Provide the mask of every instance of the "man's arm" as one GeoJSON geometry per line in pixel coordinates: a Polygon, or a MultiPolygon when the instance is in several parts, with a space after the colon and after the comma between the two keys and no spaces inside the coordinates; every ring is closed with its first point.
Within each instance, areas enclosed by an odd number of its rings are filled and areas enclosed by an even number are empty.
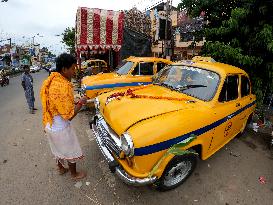
{"type": "Polygon", "coordinates": [[[25,81],[22,81],[21,84],[24,89],[25,90],[26,90],[25,81]]]}
{"type": "Polygon", "coordinates": [[[70,121],[78,114],[84,104],[85,105],[87,103],[87,99],[89,99],[85,96],[83,96],[78,102],[75,106],[74,109],[74,115],[68,120],[70,121]]]}

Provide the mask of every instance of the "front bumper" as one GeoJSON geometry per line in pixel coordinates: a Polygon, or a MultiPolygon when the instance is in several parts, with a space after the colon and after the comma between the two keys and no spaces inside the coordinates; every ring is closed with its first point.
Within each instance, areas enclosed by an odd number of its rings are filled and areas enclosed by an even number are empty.
{"type": "Polygon", "coordinates": [[[131,176],[127,173],[125,171],[119,164],[113,156],[112,152],[107,147],[107,145],[105,145],[103,137],[99,134],[99,130],[96,124],[95,120],[91,123],[93,134],[94,134],[98,145],[101,151],[108,163],[111,172],[116,173],[119,178],[125,183],[129,185],[137,186],[141,186],[148,185],[154,183],[157,179],[157,177],[138,178],[131,176]]]}

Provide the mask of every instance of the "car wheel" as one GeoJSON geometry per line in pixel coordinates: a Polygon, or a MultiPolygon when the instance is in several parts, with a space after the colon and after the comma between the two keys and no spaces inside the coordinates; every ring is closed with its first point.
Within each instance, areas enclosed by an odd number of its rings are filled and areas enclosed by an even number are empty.
{"type": "Polygon", "coordinates": [[[173,189],[177,187],[183,183],[192,173],[196,167],[197,159],[196,155],[192,154],[185,154],[187,155],[176,156],[170,161],[162,175],[160,179],[156,182],[156,186],[158,190],[163,191],[165,191],[173,189]]]}

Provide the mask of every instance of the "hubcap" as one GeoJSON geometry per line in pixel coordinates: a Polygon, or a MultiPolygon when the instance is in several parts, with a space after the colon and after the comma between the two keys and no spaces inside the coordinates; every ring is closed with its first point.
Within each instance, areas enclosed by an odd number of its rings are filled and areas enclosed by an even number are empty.
{"type": "Polygon", "coordinates": [[[180,182],[186,177],[187,177],[191,169],[191,167],[192,165],[190,161],[184,161],[180,162],[174,166],[166,173],[165,177],[164,182],[163,182],[165,186],[172,186],[180,182]]]}

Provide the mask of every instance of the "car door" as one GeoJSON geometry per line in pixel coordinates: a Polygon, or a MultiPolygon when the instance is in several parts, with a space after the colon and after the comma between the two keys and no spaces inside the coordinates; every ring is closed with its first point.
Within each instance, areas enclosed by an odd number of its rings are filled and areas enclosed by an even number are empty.
{"type": "Polygon", "coordinates": [[[251,105],[255,100],[255,96],[252,94],[251,93],[251,87],[249,79],[246,75],[241,75],[240,78],[240,96],[241,96],[240,100],[241,112],[239,113],[240,127],[240,131],[244,131],[243,130],[245,127],[249,116],[253,111],[253,109],[251,105]]]}
{"type": "Polygon", "coordinates": [[[239,124],[239,115],[236,113],[240,110],[241,106],[239,102],[239,75],[232,74],[227,76],[222,87],[218,100],[217,104],[214,108],[214,114],[218,120],[215,122],[218,126],[214,129],[214,136],[210,147],[211,151],[216,151],[219,149],[231,139],[239,132],[240,125],[239,124]]]}

